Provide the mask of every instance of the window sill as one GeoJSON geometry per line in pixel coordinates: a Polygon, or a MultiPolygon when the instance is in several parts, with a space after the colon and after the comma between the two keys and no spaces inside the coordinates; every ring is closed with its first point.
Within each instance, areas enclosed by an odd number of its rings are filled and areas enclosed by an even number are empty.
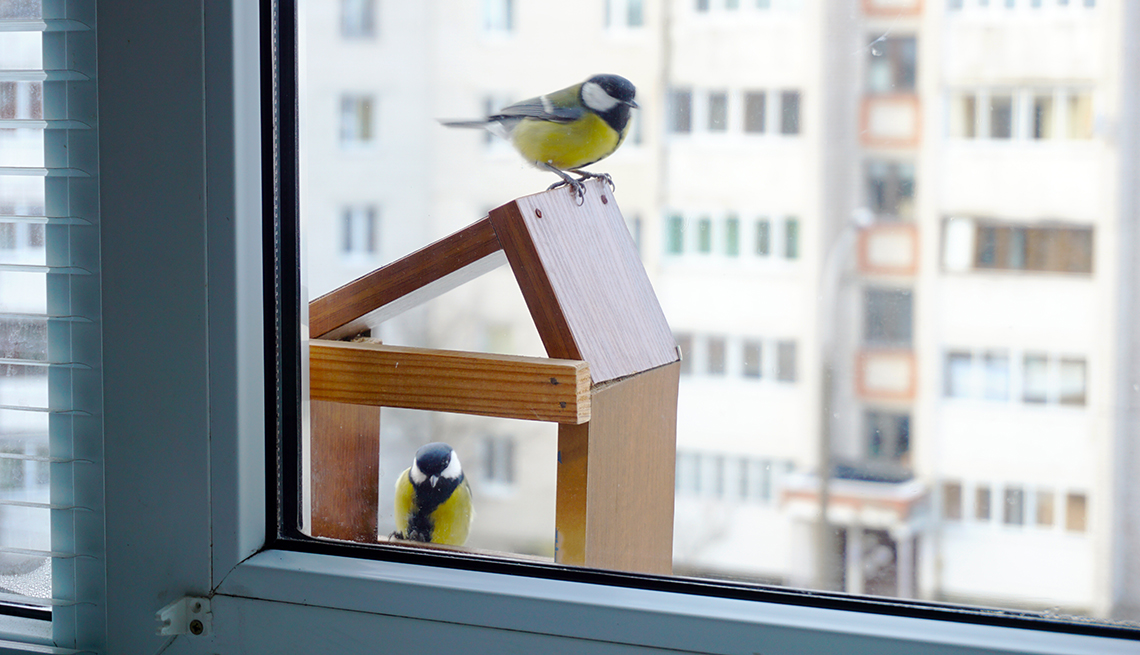
{"type": "MultiPolygon", "coordinates": [[[[503,632],[503,639],[513,639],[521,634],[557,645],[564,639],[591,641],[591,651],[608,652],[617,644],[697,652],[870,652],[885,653],[922,652],[936,645],[943,653],[975,653],[1006,649],[1023,653],[1120,653],[1134,651],[1135,642],[1082,635],[717,597],[343,557],[290,551],[265,551],[240,564],[216,592],[223,597],[273,602],[245,604],[240,628],[248,632],[256,626],[281,638],[281,629],[303,636],[312,626],[273,622],[271,606],[279,603],[342,610],[345,622],[362,613],[415,621],[430,620],[441,636],[475,626],[503,632]],[[257,608],[264,608],[268,622],[262,622],[257,608]]],[[[326,615],[323,629],[336,622],[341,614],[326,615]]],[[[220,632],[227,617],[214,616],[220,632]]]]}

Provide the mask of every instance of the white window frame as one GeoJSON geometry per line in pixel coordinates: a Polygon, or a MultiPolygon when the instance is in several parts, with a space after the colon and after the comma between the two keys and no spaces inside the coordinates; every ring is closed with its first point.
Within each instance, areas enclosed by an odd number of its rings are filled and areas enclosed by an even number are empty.
{"type": "MultiPolygon", "coordinates": [[[[80,648],[109,653],[322,652],[650,652],[660,648],[694,652],[911,653],[938,647],[940,653],[1134,653],[1137,642],[1040,630],[918,617],[827,608],[828,601],[788,593],[789,604],[681,593],[629,586],[597,584],[598,574],[582,573],[573,581],[279,550],[259,552],[266,538],[266,468],[263,296],[259,4],[249,1],[195,2],[168,0],[143,13],[125,3],[99,3],[100,155],[104,162],[131,157],[132,166],[104,167],[99,189],[107,218],[103,233],[104,385],[106,539],[91,566],[104,568],[102,602],[76,607],[74,640],[80,648]],[[212,623],[206,636],[157,636],[156,610],[184,596],[211,596],[212,623]],[[138,133],[168,135],[159,148],[140,147],[138,133]],[[156,94],[139,76],[178,81],[156,94]],[[139,243],[158,244],[163,257],[138,257],[139,243]],[[163,317],[162,330],[140,328],[140,319],[163,317]],[[204,48],[198,58],[175,45],[204,48]],[[163,220],[154,220],[153,207],[163,207],[163,220]]],[[[4,642],[0,654],[29,652],[4,642]]]]}

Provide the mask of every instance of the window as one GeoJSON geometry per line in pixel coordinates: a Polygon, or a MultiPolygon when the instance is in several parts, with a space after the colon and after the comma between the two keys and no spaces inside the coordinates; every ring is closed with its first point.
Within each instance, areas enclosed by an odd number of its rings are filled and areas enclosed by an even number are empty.
{"type": "Polygon", "coordinates": [[[972,354],[968,352],[948,352],[946,357],[944,394],[948,397],[957,398],[966,398],[972,396],[972,373],[973,367],[972,354]]]}
{"type": "Polygon", "coordinates": [[[777,359],[776,380],[783,382],[795,382],[797,378],[796,363],[796,343],[793,341],[778,341],[776,345],[777,349],[777,359]]]}
{"type": "Polygon", "coordinates": [[[1036,525],[1043,527],[1051,527],[1054,523],[1054,492],[1046,489],[1041,489],[1036,492],[1036,525]]]}
{"type": "Polygon", "coordinates": [[[483,28],[486,33],[509,34],[514,30],[514,0],[483,0],[483,28]]]}
{"type": "Polygon", "coordinates": [[[877,346],[910,347],[912,334],[912,291],[903,289],[867,288],[864,293],[864,339],[867,344],[877,346]]]}
{"type": "Polygon", "coordinates": [[[951,112],[950,135],[953,137],[970,139],[975,138],[977,126],[977,97],[973,94],[964,94],[953,97],[951,105],[951,112]]]}
{"type": "Polygon", "coordinates": [[[515,467],[514,456],[515,446],[514,441],[511,437],[489,436],[481,439],[482,459],[481,457],[482,477],[485,482],[501,485],[512,485],[515,480],[515,467]]]}
{"type": "Polygon", "coordinates": [[[786,218],[784,224],[785,247],[784,252],[785,257],[790,260],[797,259],[799,255],[799,222],[797,218],[786,218]]]}
{"type": "Polygon", "coordinates": [[[709,9],[710,0],[696,0],[696,11],[702,13],[708,13],[709,9]]]}
{"type": "Polygon", "coordinates": [[[904,220],[913,220],[915,185],[915,171],[913,163],[876,160],[872,160],[867,163],[866,170],[868,205],[879,221],[904,220]]]}
{"type": "Polygon", "coordinates": [[[910,414],[874,411],[869,411],[865,413],[866,445],[866,455],[868,459],[896,462],[904,461],[909,454],[910,444],[910,414]]]}
{"type": "Polygon", "coordinates": [[[379,249],[378,225],[379,221],[376,208],[371,206],[365,207],[349,207],[344,209],[342,213],[342,251],[346,254],[376,254],[379,249]]]}
{"type": "Polygon", "coordinates": [[[983,399],[1002,401],[1009,399],[1010,374],[1009,369],[1009,355],[1003,352],[986,352],[983,356],[983,399]]]}
{"type": "Polygon", "coordinates": [[[737,217],[731,216],[725,220],[725,254],[731,257],[735,257],[739,255],[740,246],[739,239],[739,226],[740,222],[737,217]]]}
{"type": "Polygon", "coordinates": [[[375,102],[371,95],[361,95],[347,94],[341,97],[341,140],[342,144],[350,145],[355,144],[361,145],[370,143],[374,140],[375,102]]]}
{"type": "Polygon", "coordinates": [[[371,38],[376,35],[375,14],[377,0],[341,0],[341,34],[347,38],[371,38]]]}
{"type": "Polygon", "coordinates": [[[975,487],[974,518],[979,521],[989,521],[991,514],[991,498],[990,487],[984,484],[980,484],[975,487]]]}
{"type": "Polygon", "coordinates": [[[1065,405],[1085,405],[1086,399],[1086,363],[1084,359],[1068,358],[1061,358],[1060,363],[1059,402],[1065,405]]]}
{"type": "Polygon", "coordinates": [[[762,342],[754,340],[745,340],[743,347],[743,376],[758,379],[762,377],[762,342]]]}
{"type": "Polygon", "coordinates": [[[726,369],[726,341],[724,337],[709,337],[707,341],[707,373],[711,375],[724,376],[726,369]]]}
{"type": "Polygon", "coordinates": [[[669,216],[667,220],[667,233],[666,237],[667,251],[670,254],[680,254],[684,252],[684,218],[680,215],[673,214],[669,216]]]}
{"type": "Polygon", "coordinates": [[[693,343],[693,338],[691,334],[683,333],[673,335],[676,341],[682,357],[680,371],[681,375],[688,375],[692,373],[693,343]]]}
{"type": "Polygon", "coordinates": [[[1091,94],[1085,93],[1078,93],[1067,96],[1068,108],[1068,121],[1066,137],[1070,139],[1090,139],[1093,135],[1093,123],[1092,100],[1091,94]]]}
{"type": "Polygon", "coordinates": [[[719,92],[710,92],[708,96],[708,117],[707,129],[711,132],[723,132],[727,130],[728,126],[728,93],[721,91],[719,92]]]}
{"type": "Polygon", "coordinates": [[[972,259],[974,268],[983,269],[1073,273],[1091,273],[1093,266],[1093,229],[1086,227],[1076,227],[1016,225],[977,221],[974,251],[972,259]]]}
{"type": "Polygon", "coordinates": [[[1013,135],[1013,98],[1008,95],[995,95],[990,97],[989,116],[990,128],[989,137],[993,139],[1010,139],[1013,135]]]}
{"type": "Polygon", "coordinates": [[[913,92],[915,89],[917,65],[917,46],[915,37],[890,37],[871,36],[871,45],[866,49],[870,56],[866,78],[869,92],[880,94],[913,92]]]}
{"type": "Polygon", "coordinates": [[[1054,108],[1054,99],[1052,95],[1038,95],[1033,98],[1033,125],[1032,134],[1033,138],[1038,140],[1054,138],[1056,118],[1054,108]]]}
{"type": "Polygon", "coordinates": [[[962,485],[958,482],[944,482],[942,486],[942,515],[944,519],[957,521],[962,519],[962,485]]]}
{"type": "Polygon", "coordinates": [[[781,134],[788,135],[795,135],[800,133],[800,95],[798,91],[785,91],[780,94],[781,102],[781,134]]]}
{"type": "Polygon", "coordinates": [[[759,219],[756,223],[756,231],[755,254],[766,258],[770,253],[771,227],[769,219],[759,219]]]}
{"type": "Polygon", "coordinates": [[[1007,525],[1023,525],[1025,522],[1025,498],[1024,489],[1017,487],[1006,487],[1004,494],[1003,513],[1003,523],[1007,525]]]}
{"type": "Polygon", "coordinates": [[[1066,521],[1065,526],[1067,531],[1074,532],[1085,532],[1088,528],[1088,519],[1087,498],[1085,494],[1076,492],[1071,492],[1066,495],[1066,521]]]}
{"type": "Polygon", "coordinates": [[[644,26],[644,0],[607,0],[605,7],[605,27],[610,28],[636,28],[644,26]]]}
{"type": "Polygon", "coordinates": [[[761,134],[765,132],[766,107],[766,93],[762,91],[747,91],[744,96],[744,131],[748,133],[761,134]]]}
{"type": "Polygon", "coordinates": [[[1029,403],[1044,403],[1048,400],[1049,375],[1048,356],[1041,354],[1026,354],[1023,360],[1023,401],[1029,403]]]}
{"type": "Polygon", "coordinates": [[[675,90],[670,93],[669,102],[669,131],[675,133],[690,133],[692,129],[692,92],[688,90],[675,90]]]}
{"type": "Polygon", "coordinates": [[[708,217],[702,217],[697,220],[697,252],[705,254],[711,253],[712,249],[712,220],[708,217]]]}

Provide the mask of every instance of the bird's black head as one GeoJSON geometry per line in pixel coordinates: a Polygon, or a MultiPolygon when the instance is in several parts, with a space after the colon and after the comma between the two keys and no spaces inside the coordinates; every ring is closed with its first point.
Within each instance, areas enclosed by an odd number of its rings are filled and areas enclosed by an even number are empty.
{"type": "Polygon", "coordinates": [[[434,488],[442,481],[454,483],[461,478],[463,474],[458,457],[452,448],[446,444],[435,442],[421,447],[417,452],[409,475],[416,486],[427,484],[434,488]]]}
{"type": "Polygon", "coordinates": [[[630,81],[621,76],[609,74],[601,74],[592,77],[582,84],[580,94],[582,103],[601,117],[617,132],[624,135],[629,122],[631,109],[639,107],[635,101],[636,89],[630,81]]]}

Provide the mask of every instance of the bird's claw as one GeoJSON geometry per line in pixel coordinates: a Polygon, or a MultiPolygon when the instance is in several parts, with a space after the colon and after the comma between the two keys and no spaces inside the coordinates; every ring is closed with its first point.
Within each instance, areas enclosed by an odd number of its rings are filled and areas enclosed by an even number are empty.
{"type": "Polygon", "coordinates": [[[576,199],[576,204],[581,207],[584,203],[585,193],[585,189],[581,178],[577,180],[567,177],[567,179],[557,182],[549,186],[547,190],[552,190],[564,186],[569,186],[576,199]]]}

